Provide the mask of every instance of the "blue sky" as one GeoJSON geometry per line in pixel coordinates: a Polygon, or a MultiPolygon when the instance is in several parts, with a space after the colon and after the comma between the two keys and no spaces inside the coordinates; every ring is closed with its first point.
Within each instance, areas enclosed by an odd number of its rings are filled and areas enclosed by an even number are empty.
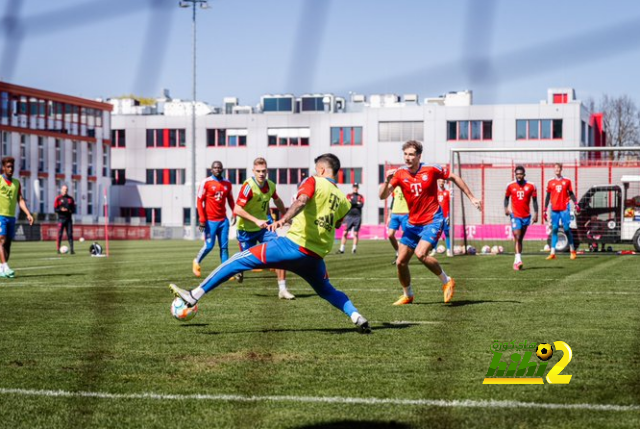
{"type": "MultiPolygon", "coordinates": [[[[239,96],[241,104],[256,105],[262,94],[327,92],[345,96],[351,91],[362,93],[417,93],[422,97],[436,96],[452,90],[473,89],[475,103],[533,103],[545,98],[548,87],[574,87],[579,98],[599,100],[603,93],[614,95],[628,94],[640,104],[640,2],[630,0],[605,2],[588,0],[540,1],[476,0],[211,0],[209,10],[198,10],[198,99],[220,106],[223,96],[239,96]]],[[[191,98],[191,11],[179,8],[175,0],[14,0],[0,7],[4,19],[0,33],[0,78],[17,84],[91,98],[130,94],[157,96],[167,87],[174,98],[191,98]],[[7,32],[7,14],[18,16],[16,32],[7,32]]]]}

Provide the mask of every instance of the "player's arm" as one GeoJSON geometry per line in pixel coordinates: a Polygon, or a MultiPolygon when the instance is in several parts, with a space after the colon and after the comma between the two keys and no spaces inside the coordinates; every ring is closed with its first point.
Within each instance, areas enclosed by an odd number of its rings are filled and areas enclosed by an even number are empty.
{"type": "Polygon", "coordinates": [[[538,215],[539,209],[538,205],[537,196],[533,196],[532,199],[533,209],[534,213],[533,215],[532,222],[535,223],[538,221],[538,215]]]}
{"type": "Polygon", "coordinates": [[[233,210],[234,217],[239,216],[244,219],[250,221],[254,223],[258,226],[263,229],[268,226],[268,221],[259,219],[247,212],[243,207],[238,204],[236,204],[233,210]]]}
{"type": "Polygon", "coordinates": [[[20,208],[26,215],[30,225],[33,225],[34,221],[34,220],[26,204],[26,202],[22,195],[21,190],[20,188],[18,197],[19,201],[19,206],[20,208]]]}
{"type": "Polygon", "coordinates": [[[276,206],[279,211],[281,216],[285,216],[284,215],[286,212],[286,208],[283,201],[278,197],[276,196],[273,200],[276,206]]]}
{"type": "Polygon", "coordinates": [[[384,183],[380,185],[379,190],[379,198],[382,200],[387,198],[393,191],[394,187],[391,182],[397,170],[393,169],[388,171],[387,171],[384,183]]]}
{"type": "Polygon", "coordinates": [[[449,173],[449,177],[446,180],[450,181],[456,184],[478,210],[482,210],[482,202],[475,197],[467,185],[462,178],[457,175],[453,173],[449,173]]]}
{"type": "Polygon", "coordinates": [[[196,205],[198,216],[199,227],[202,232],[206,224],[206,220],[205,205],[204,203],[206,191],[205,186],[205,182],[200,184],[197,195],[197,203],[196,205]]]}
{"type": "Polygon", "coordinates": [[[230,188],[228,193],[227,196],[227,202],[232,212],[232,214],[231,225],[235,225],[236,219],[235,211],[234,210],[235,208],[235,204],[233,196],[232,188],[230,188]]]}
{"type": "Polygon", "coordinates": [[[548,215],[548,211],[551,197],[551,193],[547,190],[545,198],[545,201],[543,211],[544,221],[547,221],[549,216],[548,215]]]}
{"type": "Polygon", "coordinates": [[[511,211],[509,209],[509,204],[510,196],[507,194],[504,199],[504,204],[505,214],[506,216],[510,216],[511,215],[511,211]]]}

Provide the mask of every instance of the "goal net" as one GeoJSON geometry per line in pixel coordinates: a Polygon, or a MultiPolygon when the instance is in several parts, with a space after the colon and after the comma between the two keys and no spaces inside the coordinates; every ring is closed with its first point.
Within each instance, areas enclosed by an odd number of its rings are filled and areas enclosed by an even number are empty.
{"type": "MultiPolygon", "coordinates": [[[[453,183],[447,182],[451,191],[450,214],[451,247],[455,254],[476,253],[511,253],[514,249],[511,221],[505,214],[504,202],[507,185],[515,180],[514,169],[521,164],[526,170],[525,180],[536,186],[539,211],[538,222],[530,224],[525,236],[524,253],[541,252],[550,244],[550,226],[543,219],[547,182],[555,176],[555,163],[562,163],[562,176],[572,180],[573,191],[582,210],[576,214],[575,205],[571,203],[571,229],[576,243],[582,251],[617,250],[623,243],[632,243],[629,235],[640,226],[640,149],[627,147],[622,149],[607,148],[505,149],[451,149],[450,170],[463,178],[475,196],[483,202],[483,209],[479,212],[453,183]]],[[[568,241],[561,227],[556,248],[559,252],[568,250],[568,241]]]]}

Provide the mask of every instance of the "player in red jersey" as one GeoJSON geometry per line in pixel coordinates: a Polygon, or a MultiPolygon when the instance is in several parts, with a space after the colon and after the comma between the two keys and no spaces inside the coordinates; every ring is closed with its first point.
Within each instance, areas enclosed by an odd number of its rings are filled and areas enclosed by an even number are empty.
{"type": "Polygon", "coordinates": [[[515,258],[513,266],[514,270],[518,271],[523,269],[523,264],[521,259],[521,255],[523,247],[523,240],[529,225],[538,221],[538,212],[537,191],[535,185],[525,180],[525,168],[522,166],[517,166],[514,171],[516,180],[507,185],[504,203],[505,215],[510,217],[515,245],[515,258]],[[533,204],[533,209],[534,213],[532,218],[530,210],[531,201],[533,204]],[[509,208],[509,200],[511,200],[511,211],[509,208]]]}
{"type": "MultiPolygon", "coordinates": [[[[200,265],[205,256],[214,248],[216,236],[219,242],[221,262],[225,262],[229,258],[228,251],[229,219],[227,219],[226,208],[227,203],[233,212],[235,205],[232,190],[232,184],[223,177],[223,164],[219,161],[213,161],[211,169],[212,175],[207,178],[200,184],[197,195],[197,207],[199,219],[199,229],[205,233],[205,243],[194,260],[192,266],[193,272],[197,277],[201,277],[201,269],[200,265]]],[[[235,215],[232,218],[232,224],[235,223],[235,215]]]]}
{"type": "Polygon", "coordinates": [[[573,238],[570,227],[570,201],[574,202],[577,214],[581,211],[573,192],[571,180],[562,176],[562,171],[563,167],[561,163],[554,164],[556,177],[550,180],[547,185],[547,191],[545,201],[545,211],[551,202],[551,213],[545,217],[551,220],[552,232],[551,253],[546,259],[551,260],[556,258],[555,254],[558,235],[559,223],[561,222],[566,236],[569,242],[571,255],[570,259],[577,259],[573,238]]]}
{"type": "Polygon", "coordinates": [[[450,192],[445,186],[445,179],[438,179],[438,202],[441,208],[445,222],[443,230],[445,237],[446,253],[449,257],[453,256],[452,251],[450,245],[450,231],[449,226],[450,222],[449,218],[450,202],[450,192]]]}
{"type": "Polygon", "coordinates": [[[400,187],[407,201],[409,209],[409,219],[401,241],[397,263],[399,280],[405,293],[393,304],[398,305],[410,304],[414,299],[409,268],[409,262],[414,253],[421,262],[442,281],[445,303],[449,303],[454,293],[455,281],[445,273],[435,258],[428,255],[435,246],[444,228],[444,217],[437,198],[437,180],[442,179],[454,182],[478,209],[482,208],[482,202],[475,198],[466,184],[460,177],[437,165],[421,164],[422,144],[414,140],[406,142],[403,146],[404,160],[406,166],[396,170],[389,170],[386,175],[386,179],[379,189],[379,199],[386,199],[396,186],[400,187]]]}

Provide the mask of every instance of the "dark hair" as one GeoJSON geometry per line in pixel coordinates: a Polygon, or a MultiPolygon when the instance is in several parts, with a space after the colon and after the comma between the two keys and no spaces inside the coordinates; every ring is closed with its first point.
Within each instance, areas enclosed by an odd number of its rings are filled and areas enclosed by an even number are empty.
{"type": "Polygon", "coordinates": [[[554,168],[555,166],[559,166],[562,170],[563,168],[563,164],[558,162],[554,164],[554,168]]]}
{"type": "Polygon", "coordinates": [[[334,174],[337,174],[341,167],[341,163],[337,156],[331,153],[326,153],[321,155],[314,159],[315,164],[322,162],[326,163],[331,170],[332,170],[334,174]]]}
{"type": "Polygon", "coordinates": [[[524,166],[520,165],[519,165],[515,168],[514,172],[522,171],[522,173],[525,173],[525,169],[524,166]]]}
{"type": "Polygon", "coordinates": [[[221,161],[216,161],[218,160],[214,161],[213,162],[211,165],[211,169],[213,169],[215,164],[218,163],[220,164],[223,169],[223,165],[221,161]]]}
{"type": "Polygon", "coordinates": [[[10,156],[8,156],[3,158],[2,159],[2,166],[6,165],[7,163],[11,163],[15,164],[15,158],[10,156]]]}
{"type": "Polygon", "coordinates": [[[422,154],[423,150],[422,144],[419,142],[415,140],[410,140],[403,144],[402,149],[403,151],[407,149],[408,148],[414,148],[416,152],[418,155],[422,154]]]}

